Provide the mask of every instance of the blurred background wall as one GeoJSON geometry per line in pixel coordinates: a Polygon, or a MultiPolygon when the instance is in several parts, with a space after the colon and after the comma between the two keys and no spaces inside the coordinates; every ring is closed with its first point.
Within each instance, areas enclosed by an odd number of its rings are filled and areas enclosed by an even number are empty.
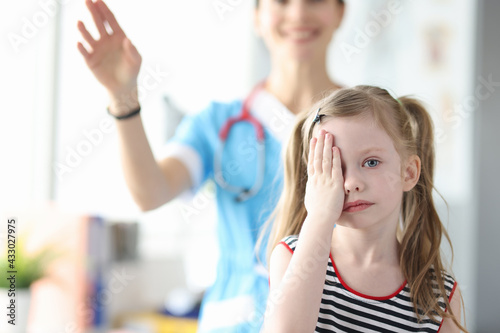
{"type": "Polygon", "coordinates": [[[500,132],[498,128],[500,124],[500,95],[497,91],[500,87],[500,67],[498,63],[500,56],[500,23],[498,19],[500,11],[500,1],[483,0],[478,2],[477,20],[475,76],[493,79],[496,83],[490,85],[491,96],[487,98],[480,98],[474,117],[474,160],[475,164],[473,176],[472,201],[475,214],[472,221],[476,229],[477,246],[473,269],[475,270],[475,283],[477,287],[475,314],[475,324],[478,332],[496,332],[500,329],[499,308],[496,304],[500,296],[500,288],[494,286],[500,279],[500,260],[496,257],[499,252],[498,236],[500,232],[500,220],[498,207],[500,183],[500,178],[497,166],[500,162],[500,132]]]}
{"type": "MultiPolygon", "coordinates": [[[[107,95],[88,70],[75,45],[80,37],[75,23],[82,19],[91,32],[98,35],[82,0],[28,0],[1,4],[0,85],[3,104],[0,125],[0,218],[0,234],[5,236],[7,217],[16,216],[22,229],[39,236],[37,242],[55,243],[77,232],[82,220],[97,217],[110,221],[139,225],[137,257],[130,261],[109,261],[108,279],[124,269],[135,278],[112,298],[107,306],[108,324],[121,313],[161,307],[173,289],[179,288],[197,295],[213,282],[217,257],[213,188],[208,184],[197,196],[176,200],[152,212],[140,213],[125,185],[120,164],[115,130],[106,113],[107,95]]],[[[419,1],[347,0],[346,17],[330,47],[329,68],[335,80],[344,85],[373,84],[387,88],[396,95],[412,94],[426,102],[435,120],[437,155],[436,187],[447,203],[436,194],[438,206],[454,245],[453,270],[460,284],[466,305],[467,323],[472,332],[496,332],[500,326],[497,303],[500,291],[496,284],[500,277],[498,236],[500,227],[497,207],[499,178],[495,167],[499,164],[499,120],[500,95],[498,91],[500,48],[499,2],[494,0],[425,0],[419,1]]],[[[138,82],[154,82],[142,88],[143,121],[154,153],[159,155],[180,114],[198,112],[211,100],[228,100],[244,97],[255,83],[265,76],[269,68],[268,54],[263,44],[254,34],[252,23],[253,1],[224,1],[226,10],[220,11],[220,1],[154,1],[108,0],[109,6],[144,59],[138,82]]],[[[73,319],[49,320],[33,309],[31,332],[58,332],[73,319]]],[[[62,308],[49,296],[37,299],[38,307],[62,308]]],[[[82,253],[80,259],[84,272],[88,253],[82,253]]],[[[52,295],[47,287],[42,295],[52,295]]]]}

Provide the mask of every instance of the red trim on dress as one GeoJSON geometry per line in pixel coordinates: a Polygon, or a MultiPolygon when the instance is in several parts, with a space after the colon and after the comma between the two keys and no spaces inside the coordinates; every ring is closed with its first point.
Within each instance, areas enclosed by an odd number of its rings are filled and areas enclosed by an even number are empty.
{"type": "Polygon", "coordinates": [[[286,242],[282,241],[277,244],[282,244],[289,250],[292,255],[293,255],[294,252],[289,246],[286,242]]]}
{"type": "MultiPolygon", "coordinates": [[[[283,241],[282,241],[278,243],[278,245],[281,244],[285,246],[290,252],[293,255],[294,252],[293,251],[289,246],[288,244],[283,241]]],[[[268,284],[270,288],[270,276],[268,279],[268,284]]]]}
{"type": "Polygon", "coordinates": [[[386,300],[390,299],[394,297],[401,292],[408,282],[405,280],[401,286],[393,294],[386,296],[378,297],[367,295],[361,293],[356,291],[347,285],[343,280],[334,262],[331,252],[330,253],[330,259],[337,276],[342,285],[349,291],[354,294],[361,297],[372,300],[386,300]]]}
{"type": "MultiPolygon", "coordinates": [[[[457,282],[455,281],[454,285],[450,294],[448,302],[451,303],[451,301],[457,286],[457,282]]],[[[444,317],[441,321],[441,323],[437,332],[438,333],[439,333],[443,323],[444,319],[444,317]]],[[[447,312],[448,308],[446,308],[445,310],[445,314],[447,312]]]]}

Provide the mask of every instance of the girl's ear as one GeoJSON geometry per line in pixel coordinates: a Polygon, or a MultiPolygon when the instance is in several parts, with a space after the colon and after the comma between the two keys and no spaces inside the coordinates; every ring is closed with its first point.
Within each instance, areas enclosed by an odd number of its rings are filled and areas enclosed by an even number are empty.
{"type": "Polygon", "coordinates": [[[411,155],[407,160],[404,168],[403,175],[404,176],[403,181],[403,190],[406,192],[411,190],[418,182],[420,176],[421,168],[421,162],[420,158],[416,155],[411,155]]]}

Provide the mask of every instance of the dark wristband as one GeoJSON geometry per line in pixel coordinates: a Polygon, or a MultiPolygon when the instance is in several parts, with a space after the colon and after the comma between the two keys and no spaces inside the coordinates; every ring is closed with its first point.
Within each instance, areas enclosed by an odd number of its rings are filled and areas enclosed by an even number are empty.
{"type": "Polygon", "coordinates": [[[125,115],[118,116],[114,115],[110,112],[109,107],[107,108],[108,114],[109,114],[115,118],[115,119],[120,120],[126,119],[134,116],[140,113],[141,109],[141,107],[140,106],[133,110],[129,113],[125,115]]]}

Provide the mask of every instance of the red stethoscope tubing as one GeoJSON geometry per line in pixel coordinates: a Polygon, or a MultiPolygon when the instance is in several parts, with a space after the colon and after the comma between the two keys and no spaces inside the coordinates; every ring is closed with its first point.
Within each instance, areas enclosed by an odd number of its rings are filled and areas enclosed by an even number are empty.
{"type": "Polygon", "coordinates": [[[256,131],[256,136],[259,141],[264,141],[264,130],[261,123],[254,117],[250,113],[250,106],[258,92],[265,86],[265,81],[262,81],[254,87],[249,96],[245,100],[243,104],[241,113],[234,117],[229,118],[227,122],[223,125],[219,133],[219,137],[222,141],[226,140],[230,130],[233,125],[238,122],[242,121],[246,121],[251,123],[254,127],[256,131]]]}
{"type": "Polygon", "coordinates": [[[250,114],[250,108],[253,101],[258,92],[265,86],[265,81],[263,81],[255,86],[249,95],[244,101],[242,106],[242,110],[239,115],[229,118],[219,131],[220,145],[216,152],[214,160],[214,170],[216,174],[215,180],[220,187],[226,190],[238,194],[235,198],[236,202],[243,202],[256,194],[262,186],[264,178],[265,166],[265,143],[264,130],[262,124],[250,114]],[[255,130],[256,134],[258,149],[258,157],[257,176],[254,185],[250,188],[246,188],[239,186],[234,186],[228,183],[225,178],[222,171],[222,155],[227,137],[228,137],[231,128],[235,123],[245,121],[251,123],[255,130]]]}

